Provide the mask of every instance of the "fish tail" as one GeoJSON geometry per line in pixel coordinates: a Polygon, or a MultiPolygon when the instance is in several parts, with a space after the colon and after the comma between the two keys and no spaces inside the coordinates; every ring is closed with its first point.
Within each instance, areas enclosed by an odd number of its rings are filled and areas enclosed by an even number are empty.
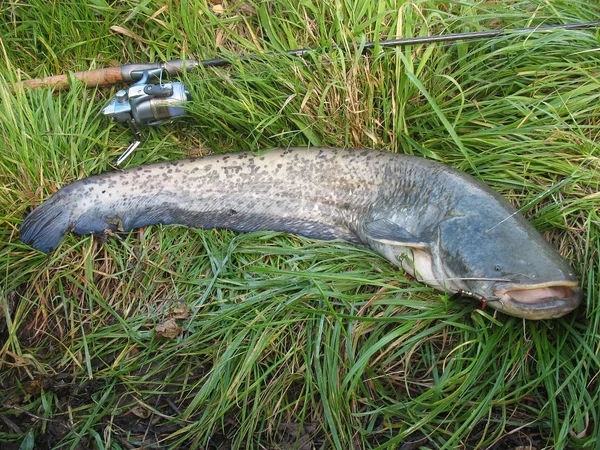
{"type": "Polygon", "coordinates": [[[21,241],[45,253],[49,252],[58,246],[64,236],[72,227],[70,219],[71,215],[71,209],[67,202],[63,201],[62,196],[57,193],[50,199],[39,206],[27,216],[21,225],[20,230],[21,241]]]}

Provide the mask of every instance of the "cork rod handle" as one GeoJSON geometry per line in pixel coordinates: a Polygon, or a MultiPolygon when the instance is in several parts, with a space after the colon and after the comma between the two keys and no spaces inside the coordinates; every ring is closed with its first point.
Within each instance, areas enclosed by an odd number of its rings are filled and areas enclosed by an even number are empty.
{"type": "MultiPolygon", "coordinates": [[[[88,87],[105,86],[118,83],[123,82],[123,78],[120,67],[112,67],[72,73],[72,76],[84,82],[88,87]]],[[[68,86],[68,75],[58,75],[22,81],[18,86],[23,88],[34,89],[42,87],[49,87],[58,89],[62,89],[68,86]]]]}

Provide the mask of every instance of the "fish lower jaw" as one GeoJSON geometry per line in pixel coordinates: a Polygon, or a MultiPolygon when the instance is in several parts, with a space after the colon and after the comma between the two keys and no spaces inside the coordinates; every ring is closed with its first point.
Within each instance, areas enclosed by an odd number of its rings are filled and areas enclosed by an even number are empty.
{"type": "Polygon", "coordinates": [[[546,284],[530,286],[516,286],[494,292],[498,300],[488,303],[493,307],[508,314],[522,318],[534,320],[557,318],[565,315],[572,311],[580,304],[582,296],[579,288],[576,283],[546,283],[546,284]]]}

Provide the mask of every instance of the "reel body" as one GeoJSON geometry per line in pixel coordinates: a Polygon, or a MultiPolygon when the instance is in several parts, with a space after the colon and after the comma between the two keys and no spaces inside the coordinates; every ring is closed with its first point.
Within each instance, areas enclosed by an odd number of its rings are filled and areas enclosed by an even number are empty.
{"type": "Polygon", "coordinates": [[[180,106],[192,98],[182,82],[174,82],[164,83],[160,82],[163,68],[143,71],[140,79],[126,90],[120,90],[104,109],[103,113],[114,121],[131,123],[136,129],[142,126],[151,126],[158,125],[185,114],[187,112],[180,106]],[[158,79],[159,84],[151,83],[152,79],[158,79]]]}
{"type": "Polygon", "coordinates": [[[141,126],[156,126],[170,121],[175,118],[187,114],[181,106],[192,98],[182,82],[176,82],[162,83],[163,67],[133,72],[131,74],[140,79],[126,90],[119,90],[111,101],[105,107],[102,112],[112,120],[116,122],[125,122],[129,124],[134,134],[134,140],[122,155],[116,160],[117,167],[134,152],[141,142],[141,126]],[[151,83],[154,79],[158,80],[159,84],[151,83]]]}

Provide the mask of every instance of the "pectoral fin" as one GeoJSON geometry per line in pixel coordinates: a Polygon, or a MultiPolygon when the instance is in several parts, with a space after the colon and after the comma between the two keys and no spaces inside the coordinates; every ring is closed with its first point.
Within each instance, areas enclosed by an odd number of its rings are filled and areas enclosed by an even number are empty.
{"type": "Polygon", "coordinates": [[[416,236],[399,225],[387,219],[377,219],[366,224],[365,225],[365,230],[368,236],[375,241],[385,244],[417,249],[426,249],[430,247],[424,240],[416,236]]]}

